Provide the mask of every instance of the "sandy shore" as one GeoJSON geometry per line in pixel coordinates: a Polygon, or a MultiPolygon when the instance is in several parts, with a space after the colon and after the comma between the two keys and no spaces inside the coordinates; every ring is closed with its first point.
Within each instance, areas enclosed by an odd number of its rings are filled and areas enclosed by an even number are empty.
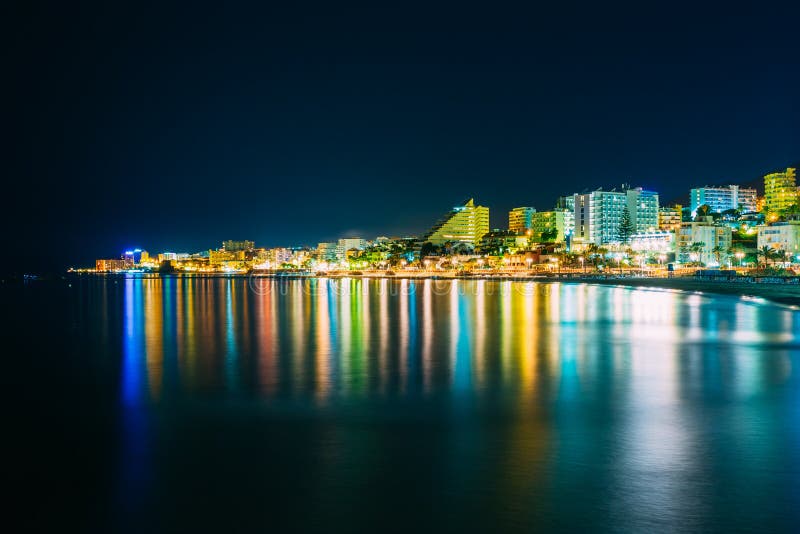
{"type": "Polygon", "coordinates": [[[719,294],[757,297],[784,304],[792,305],[800,307],[800,285],[796,285],[772,283],[758,283],[727,281],[701,280],[686,277],[668,278],[601,278],[588,277],[584,278],[572,278],[559,281],[566,283],[588,283],[592,284],[637,287],[644,287],[719,294]]]}

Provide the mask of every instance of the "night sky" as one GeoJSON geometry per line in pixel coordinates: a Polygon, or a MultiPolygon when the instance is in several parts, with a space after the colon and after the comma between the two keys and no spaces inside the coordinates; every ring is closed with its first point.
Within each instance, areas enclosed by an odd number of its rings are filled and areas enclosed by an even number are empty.
{"type": "Polygon", "coordinates": [[[558,195],[626,182],[658,190],[665,201],[684,196],[694,184],[748,181],[800,160],[800,30],[798,10],[740,11],[728,4],[724,11],[699,11],[695,4],[639,3],[613,12],[602,2],[590,10],[573,5],[560,10],[415,6],[405,3],[348,9],[332,1],[325,7],[307,3],[240,9],[227,2],[166,7],[162,3],[108,2],[104,6],[21,3],[4,5],[3,90],[8,157],[3,188],[4,269],[59,269],[70,265],[91,266],[95,257],[116,257],[126,247],[139,246],[152,252],[197,250],[219,246],[222,239],[253,239],[260,246],[311,244],[355,233],[367,238],[420,233],[452,206],[470,196],[492,209],[492,226],[505,226],[507,209],[521,204],[550,209],[558,195]]]}

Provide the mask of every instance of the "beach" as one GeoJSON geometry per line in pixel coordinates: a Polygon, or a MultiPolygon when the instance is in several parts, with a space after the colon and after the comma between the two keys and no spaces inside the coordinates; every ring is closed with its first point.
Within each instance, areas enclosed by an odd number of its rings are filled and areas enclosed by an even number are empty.
{"type": "Polygon", "coordinates": [[[778,282],[760,282],[717,280],[705,280],[692,277],[659,278],[647,277],[610,277],[606,278],[596,277],[579,277],[566,279],[566,283],[586,283],[602,285],[624,286],[642,288],[654,288],[728,295],[756,297],[788,305],[800,306],[800,284],[793,284],[778,282]]]}

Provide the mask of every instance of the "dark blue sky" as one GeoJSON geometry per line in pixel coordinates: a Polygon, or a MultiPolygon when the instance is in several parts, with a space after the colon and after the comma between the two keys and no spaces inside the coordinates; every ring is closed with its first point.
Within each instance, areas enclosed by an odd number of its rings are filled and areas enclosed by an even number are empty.
{"type": "Polygon", "coordinates": [[[435,8],[405,4],[348,9],[340,5],[240,8],[222,2],[214,7],[109,2],[104,6],[20,3],[4,9],[12,27],[4,54],[11,179],[4,217],[11,248],[25,268],[59,267],[117,255],[125,247],[137,245],[152,251],[208,249],[224,239],[253,239],[262,246],[314,243],[356,232],[366,237],[420,232],[458,201],[471,196],[492,209],[492,225],[504,226],[507,209],[520,204],[548,209],[558,195],[625,182],[657,189],[665,201],[684,195],[693,184],[746,181],[800,160],[800,38],[797,9],[715,10],[677,4],[553,8],[435,8]]]}

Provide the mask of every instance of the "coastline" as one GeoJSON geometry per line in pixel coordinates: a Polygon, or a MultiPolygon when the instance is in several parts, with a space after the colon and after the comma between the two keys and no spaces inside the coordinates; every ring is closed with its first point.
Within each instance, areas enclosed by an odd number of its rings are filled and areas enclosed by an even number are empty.
{"type": "Polygon", "coordinates": [[[761,283],[715,280],[699,280],[687,277],[665,278],[632,277],[628,278],[595,278],[582,277],[560,280],[565,283],[582,283],[599,285],[622,286],[636,288],[647,288],[706,293],[733,296],[761,298],[773,302],[800,308],[800,285],[781,283],[761,283]]]}

